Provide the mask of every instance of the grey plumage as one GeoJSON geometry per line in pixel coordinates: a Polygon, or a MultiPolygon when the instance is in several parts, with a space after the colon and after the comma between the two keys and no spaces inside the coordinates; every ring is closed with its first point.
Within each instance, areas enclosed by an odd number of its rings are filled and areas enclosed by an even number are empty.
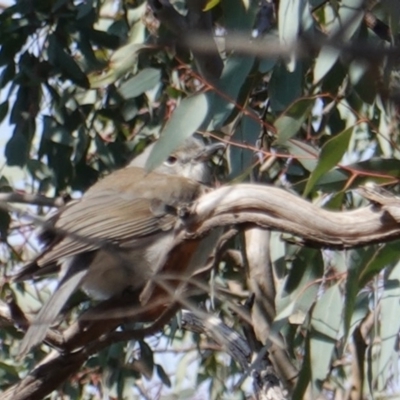
{"type": "Polygon", "coordinates": [[[44,339],[49,325],[53,322],[72,293],[80,287],[94,299],[106,299],[122,293],[126,288],[137,289],[142,288],[151,279],[153,272],[158,270],[166,255],[166,250],[172,243],[174,236],[174,227],[178,221],[177,210],[180,206],[189,204],[203,193],[205,187],[198,182],[208,182],[211,177],[207,161],[221,146],[206,147],[197,140],[190,139],[174,153],[172,158],[151,173],[146,173],[142,168],[146,159],[146,154],[131,162],[129,166],[114,172],[92,186],[81,199],[68,204],[50,219],[49,227],[44,229],[41,236],[47,242],[44,250],[34,261],[23,268],[13,279],[22,280],[42,275],[46,272],[61,271],[61,277],[57,288],[39,313],[26,334],[21,345],[21,353],[25,353],[33,346],[44,339]]]}

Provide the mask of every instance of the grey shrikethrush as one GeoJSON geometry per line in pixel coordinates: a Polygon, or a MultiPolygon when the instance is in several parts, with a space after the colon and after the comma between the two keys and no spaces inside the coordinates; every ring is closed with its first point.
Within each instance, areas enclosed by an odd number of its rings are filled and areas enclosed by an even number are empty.
{"type": "Polygon", "coordinates": [[[101,300],[120,295],[129,288],[135,291],[144,287],[163,262],[174,239],[174,228],[179,221],[178,209],[182,206],[188,205],[200,196],[211,181],[210,159],[223,145],[219,143],[206,146],[198,139],[188,138],[183,145],[170,155],[166,161],[152,172],[147,173],[143,168],[149,153],[149,148],[126,167],[110,174],[89,188],[79,200],[72,201],[58,211],[43,228],[39,237],[45,245],[43,250],[34,261],[22,268],[14,277],[15,282],[48,274],[58,270],[60,278],[56,289],[40,310],[24,337],[20,350],[22,354],[43,340],[49,327],[54,321],[71,295],[77,288],[81,288],[92,298],[101,300]]]}

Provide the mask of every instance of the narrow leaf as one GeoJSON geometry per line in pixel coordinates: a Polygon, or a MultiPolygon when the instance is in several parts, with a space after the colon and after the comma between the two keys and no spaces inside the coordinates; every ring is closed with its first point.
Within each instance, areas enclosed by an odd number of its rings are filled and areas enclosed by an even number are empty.
{"type": "Polygon", "coordinates": [[[308,194],[322,175],[323,175],[334,167],[342,158],[348,147],[353,131],[354,127],[350,127],[344,131],[334,137],[324,144],[322,148],[317,166],[311,174],[308,180],[306,187],[304,191],[304,196],[307,196],[308,194]]]}
{"type": "Polygon", "coordinates": [[[198,130],[206,120],[208,114],[209,108],[207,97],[204,93],[202,93],[186,98],[182,101],[174,111],[171,117],[167,122],[158,141],[155,145],[150,154],[145,166],[146,170],[151,171],[159,165],[178,147],[182,144],[184,140],[190,136],[198,130]]]}
{"type": "Polygon", "coordinates": [[[316,303],[312,315],[311,324],[314,330],[329,338],[336,340],[342,320],[342,309],[343,303],[341,299],[340,287],[336,284],[326,290],[325,292],[316,303]]]}
{"type": "Polygon", "coordinates": [[[207,1],[203,9],[204,12],[210,10],[219,4],[221,0],[207,0],[207,1]]]}
{"type": "Polygon", "coordinates": [[[310,354],[314,395],[322,389],[321,384],[329,373],[332,354],[335,347],[338,334],[341,325],[342,315],[342,308],[343,304],[341,297],[339,285],[335,284],[326,291],[316,303],[312,315],[311,322],[312,330],[310,334],[310,354]]]}
{"type": "Polygon", "coordinates": [[[123,83],[119,89],[119,93],[126,99],[134,98],[140,95],[146,91],[151,89],[159,83],[161,78],[161,72],[159,69],[151,68],[147,68],[142,70],[137,74],[131,78],[127,81],[123,83]]]}
{"type": "Polygon", "coordinates": [[[49,60],[52,64],[61,70],[65,75],[69,79],[76,84],[85,88],[89,88],[89,82],[87,76],[83,72],[75,61],[63,48],[61,44],[58,40],[54,34],[49,37],[49,46],[48,50],[49,60]]]}
{"type": "Polygon", "coordinates": [[[254,57],[242,57],[234,55],[229,58],[226,63],[217,88],[218,92],[215,96],[213,111],[213,117],[209,129],[214,130],[220,129],[221,127],[232,112],[238,100],[238,96],[243,84],[245,81],[254,63],[254,57]],[[224,94],[222,96],[218,94],[218,93],[224,94]]]}
{"type": "Polygon", "coordinates": [[[382,373],[384,369],[389,368],[389,363],[393,354],[396,350],[396,344],[398,340],[398,334],[400,327],[399,309],[400,291],[400,263],[399,261],[389,275],[384,285],[384,292],[381,301],[380,335],[381,343],[381,349],[379,359],[379,368],[377,372],[378,374],[382,373]]]}
{"type": "Polygon", "coordinates": [[[292,104],[275,122],[275,126],[277,130],[277,140],[278,144],[282,144],[292,137],[297,134],[305,120],[307,118],[314,103],[314,100],[308,99],[302,99],[292,104]]]}

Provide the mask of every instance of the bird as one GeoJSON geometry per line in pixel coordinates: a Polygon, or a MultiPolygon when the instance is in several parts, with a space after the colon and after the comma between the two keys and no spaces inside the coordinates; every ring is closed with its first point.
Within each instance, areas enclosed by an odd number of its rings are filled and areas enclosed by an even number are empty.
{"type": "Polygon", "coordinates": [[[159,166],[151,172],[147,172],[144,167],[153,145],[148,146],[144,152],[132,161],[124,168],[113,172],[90,187],[80,199],[69,202],[47,221],[39,235],[39,240],[45,245],[40,254],[12,277],[15,282],[36,278],[59,271],[59,279],[56,289],[40,310],[27,330],[20,347],[20,354],[25,354],[34,346],[42,342],[49,327],[54,321],[71,295],[80,288],[94,300],[105,300],[119,295],[128,289],[134,292],[144,287],[159,269],[174,238],[174,228],[179,221],[179,208],[188,205],[201,196],[212,181],[212,176],[209,161],[216,152],[225,146],[219,142],[207,146],[199,139],[191,136],[159,166]]]}

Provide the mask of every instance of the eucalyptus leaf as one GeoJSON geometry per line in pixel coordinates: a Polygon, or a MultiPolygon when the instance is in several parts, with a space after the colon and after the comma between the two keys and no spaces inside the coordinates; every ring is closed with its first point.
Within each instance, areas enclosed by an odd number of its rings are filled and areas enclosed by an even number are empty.
{"type": "Polygon", "coordinates": [[[167,122],[161,133],[160,138],[155,145],[150,154],[145,167],[149,172],[162,163],[174,150],[182,144],[184,140],[190,136],[200,128],[206,121],[209,111],[209,101],[205,93],[200,93],[193,96],[183,99],[174,111],[171,117],[167,122]]]}
{"type": "Polygon", "coordinates": [[[244,57],[233,55],[226,61],[224,69],[218,85],[213,107],[213,114],[209,129],[214,130],[220,129],[235,107],[238,102],[238,96],[244,82],[250,72],[255,60],[255,57],[244,57]]]}
{"type": "Polygon", "coordinates": [[[48,40],[49,42],[48,55],[49,61],[55,66],[59,68],[71,81],[82,87],[87,88],[89,87],[89,83],[88,79],[71,55],[67,53],[61,44],[58,40],[55,34],[51,34],[48,40]]]}
{"type": "Polygon", "coordinates": [[[381,342],[379,358],[379,367],[377,374],[383,373],[384,369],[389,369],[389,363],[396,348],[397,339],[400,326],[400,320],[398,317],[400,293],[400,262],[397,262],[385,281],[383,294],[380,304],[380,332],[381,342]]]}
{"type": "Polygon", "coordinates": [[[131,78],[127,81],[123,83],[119,89],[119,93],[126,99],[134,98],[140,95],[146,91],[151,89],[159,83],[161,78],[161,72],[159,69],[151,68],[147,68],[142,70],[137,74],[131,78]]]}
{"type": "Polygon", "coordinates": [[[335,167],[342,158],[344,154],[348,149],[351,137],[353,133],[354,127],[350,127],[341,133],[337,135],[331,139],[322,146],[320,155],[318,163],[316,167],[312,172],[308,180],[306,187],[304,191],[304,196],[307,196],[316,183],[324,173],[335,167]]]}
{"type": "Polygon", "coordinates": [[[339,284],[336,284],[326,290],[324,294],[319,298],[312,312],[311,322],[312,330],[310,333],[310,356],[311,372],[314,392],[314,396],[322,390],[322,384],[330,370],[331,359],[335,348],[342,320],[343,303],[340,291],[339,284]]]}
{"type": "Polygon", "coordinates": [[[298,101],[297,101],[289,107],[286,111],[281,114],[275,122],[275,126],[277,130],[277,143],[282,144],[286,143],[289,139],[297,134],[306,119],[309,115],[315,100],[307,99],[303,99],[298,101]]]}
{"type": "Polygon", "coordinates": [[[277,63],[274,68],[272,74],[269,84],[269,93],[272,112],[279,113],[283,111],[293,103],[297,101],[302,94],[302,83],[304,78],[303,63],[299,61],[297,62],[294,70],[289,71],[283,63],[277,63]]]}

